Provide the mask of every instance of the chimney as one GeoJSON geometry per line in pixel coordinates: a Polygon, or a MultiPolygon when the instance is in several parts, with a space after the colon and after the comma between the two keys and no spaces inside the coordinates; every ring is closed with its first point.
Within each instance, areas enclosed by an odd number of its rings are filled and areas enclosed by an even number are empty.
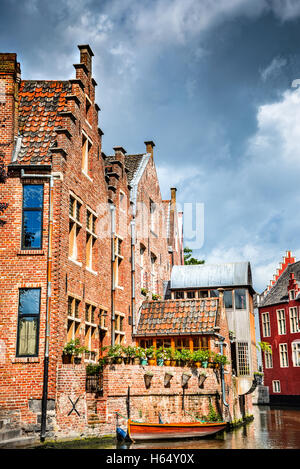
{"type": "Polygon", "coordinates": [[[169,189],[171,190],[171,205],[174,206],[176,205],[176,194],[177,190],[178,189],[174,188],[169,189]]]}
{"type": "Polygon", "coordinates": [[[92,71],[92,58],[94,55],[92,50],[89,45],[78,45],[78,47],[80,51],[80,63],[85,65],[88,71],[88,73],[91,77],[92,71]]]}
{"type": "Polygon", "coordinates": [[[127,153],[125,149],[124,148],[120,146],[115,146],[117,147],[113,147],[113,149],[115,152],[115,159],[121,162],[122,162],[123,166],[125,163],[125,154],[127,153]]]}
{"type": "Polygon", "coordinates": [[[9,163],[12,158],[12,154],[14,146],[14,142],[18,135],[19,94],[19,90],[21,79],[20,65],[17,61],[17,55],[14,53],[0,53],[0,121],[2,126],[1,131],[2,135],[1,160],[9,163]]]}
{"type": "Polygon", "coordinates": [[[146,141],[144,142],[146,146],[146,152],[151,154],[151,158],[153,159],[153,148],[155,147],[155,143],[152,141],[146,141]]]}

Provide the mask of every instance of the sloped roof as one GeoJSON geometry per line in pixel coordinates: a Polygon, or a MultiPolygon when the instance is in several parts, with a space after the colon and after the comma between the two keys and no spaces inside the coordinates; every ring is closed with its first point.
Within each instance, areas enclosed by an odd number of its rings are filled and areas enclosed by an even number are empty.
{"type": "Polygon", "coordinates": [[[127,175],[128,179],[129,184],[130,183],[138,170],[141,162],[143,158],[144,154],[127,155],[126,153],[125,158],[125,166],[128,171],[127,175]]]}
{"type": "Polygon", "coordinates": [[[137,328],[136,336],[157,335],[165,335],[202,334],[213,333],[218,319],[218,304],[219,300],[216,298],[210,298],[208,299],[174,300],[156,301],[144,302],[141,308],[137,328]]]}
{"type": "Polygon", "coordinates": [[[59,113],[65,110],[66,96],[71,89],[71,84],[67,81],[22,81],[20,85],[19,98],[19,133],[21,140],[15,162],[28,163],[43,164],[51,162],[51,155],[50,148],[55,145],[56,135],[55,128],[61,128],[62,118],[59,113]]]}
{"type": "Polygon", "coordinates": [[[265,297],[261,300],[259,306],[262,307],[285,302],[288,302],[288,286],[291,273],[294,273],[295,278],[297,282],[300,282],[300,261],[289,265],[286,269],[281,275],[273,287],[269,291],[265,297]]]}
{"type": "Polygon", "coordinates": [[[248,262],[238,262],[234,263],[212,264],[173,266],[171,276],[171,289],[200,288],[219,287],[242,286],[252,286],[252,279],[250,263],[248,262]]]}

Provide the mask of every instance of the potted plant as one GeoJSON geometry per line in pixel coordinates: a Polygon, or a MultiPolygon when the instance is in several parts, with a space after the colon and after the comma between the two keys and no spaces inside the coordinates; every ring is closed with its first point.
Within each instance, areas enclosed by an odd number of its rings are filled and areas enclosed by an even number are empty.
{"type": "Polygon", "coordinates": [[[205,350],[201,349],[201,364],[203,368],[207,368],[210,356],[211,356],[211,352],[209,350],[205,350]]]}
{"type": "Polygon", "coordinates": [[[150,366],[154,366],[156,364],[155,351],[154,346],[151,346],[147,348],[145,352],[146,354],[147,360],[148,358],[148,363],[150,366]]]}
{"type": "Polygon", "coordinates": [[[200,387],[202,387],[205,380],[206,380],[207,376],[207,372],[203,371],[202,370],[199,374],[198,380],[199,386],[200,387]]]}
{"type": "Polygon", "coordinates": [[[201,350],[197,350],[193,352],[192,353],[192,361],[194,366],[198,368],[201,367],[201,363],[202,357],[201,350]]]}
{"type": "Polygon", "coordinates": [[[181,352],[180,350],[175,350],[174,353],[174,358],[176,362],[176,366],[183,366],[184,363],[182,359],[181,352]]]}
{"type": "Polygon", "coordinates": [[[217,354],[218,353],[214,354],[214,364],[217,369],[220,365],[224,365],[223,366],[230,363],[225,355],[217,354]]]}
{"type": "Polygon", "coordinates": [[[123,348],[124,356],[125,354],[124,363],[128,364],[133,363],[133,360],[136,354],[136,347],[131,345],[128,346],[123,348]]]}
{"type": "Polygon", "coordinates": [[[119,364],[123,362],[123,357],[124,349],[121,344],[115,344],[115,345],[110,347],[108,350],[107,356],[110,360],[112,363],[119,364]]]}
{"type": "Polygon", "coordinates": [[[145,349],[141,347],[137,347],[136,352],[137,357],[139,358],[141,366],[142,365],[147,365],[148,362],[146,354],[146,350],[145,349]]]}
{"type": "Polygon", "coordinates": [[[141,293],[143,296],[147,296],[148,292],[149,291],[145,288],[141,288],[141,293]]]}
{"type": "Polygon", "coordinates": [[[155,354],[156,356],[156,361],[158,366],[163,366],[164,362],[165,352],[162,346],[157,349],[155,354]]]}
{"type": "Polygon", "coordinates": [[[88,351],[88,350],[85,346],[81,346],[80,343],[80,338],[70,340],[64,347],[63,350],[63,362],[66,363],[80,363],[81,359],[80,355],[83,353],[88,351]]]}
{"type": "Polygon", "coordinates": [[[165,350],[164,365],[166,366],[170,366],[171,362],[172,350],[171,348],[166,348],[165,350]]]}
{"type": "Polygon", "coordinates": [[[192,354],[190,350],[188,349],[182,349],[180,354],[181,358],[181,362],[182,362],[184,366],[185,364],[188,365],[190,363],[192,358],[192,354]]]}
{"type": "Polygon", "coordinates": [[[161,299],[161,296],[157,294],[152,294],[152,300],[156,301],[157,300],[161,299]]]}

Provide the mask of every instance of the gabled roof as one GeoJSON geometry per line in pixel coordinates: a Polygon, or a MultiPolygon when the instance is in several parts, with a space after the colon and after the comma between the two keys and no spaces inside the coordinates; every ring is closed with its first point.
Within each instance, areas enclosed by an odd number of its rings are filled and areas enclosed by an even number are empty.
{"type": "Polygon", "coordinates": [[[295,279],[298,282],[300,282],[300,261],[289,265],[281,275],[275,284],[271,289],[260,302],[259,307],[263,307],[281,303],[288,302],[288,288],[290,276],[291,273],[294,273],[295,279]]]}
{"type": "Polygon", "coordinates": [[[250,286],[252,289],[252,279],[250,263],[248,262],[237,262],[236,263],[210,264],[173,266],[171,276],[171,289],[200,288],[222,287],[245,286],[250,286]]]}
{"type": "Polygon", "coordinates": [[[131,183],[138,170],[142,160],[144,156],[144,154],[127,155],[126,153],[125,158],[125,166],[128,172],[127,175],[129,184],[130,183],[131,183]]]}
{"type": "Polygon", "coordinates": [[[17,152],[14,163],[31,164],[49,164],[51,161],[51,153],[50,148],[55,145],[56,137],[55,129],[62,127],[62,118],[59,113],[65,110],[66,96],[71,89],[71,84],[67,81],[22,81],[20,85],[19,98],[19,143],[17,152]]]}
{"type": "Polygon", "coordinates": [[[207,299],[175,300],[154,301],[144,302],[140,310],[136,334],[137,336],[160,335],[179,335],[204,334],[215,333],[214,328],[218,322],[218,308],[219,300],[216,298],[211,298],[207,299]]]}

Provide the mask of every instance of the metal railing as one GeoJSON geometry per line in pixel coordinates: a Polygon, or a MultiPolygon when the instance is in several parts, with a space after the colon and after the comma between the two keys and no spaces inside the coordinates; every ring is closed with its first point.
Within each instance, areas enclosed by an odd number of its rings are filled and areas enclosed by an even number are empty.
{"type": "Polygon", "coordinates": [[[103,395],[103,374],[101,373],[99,374],[86,376],[86,392],[89,393],[95,393],[99,395],[103,395]]]}

